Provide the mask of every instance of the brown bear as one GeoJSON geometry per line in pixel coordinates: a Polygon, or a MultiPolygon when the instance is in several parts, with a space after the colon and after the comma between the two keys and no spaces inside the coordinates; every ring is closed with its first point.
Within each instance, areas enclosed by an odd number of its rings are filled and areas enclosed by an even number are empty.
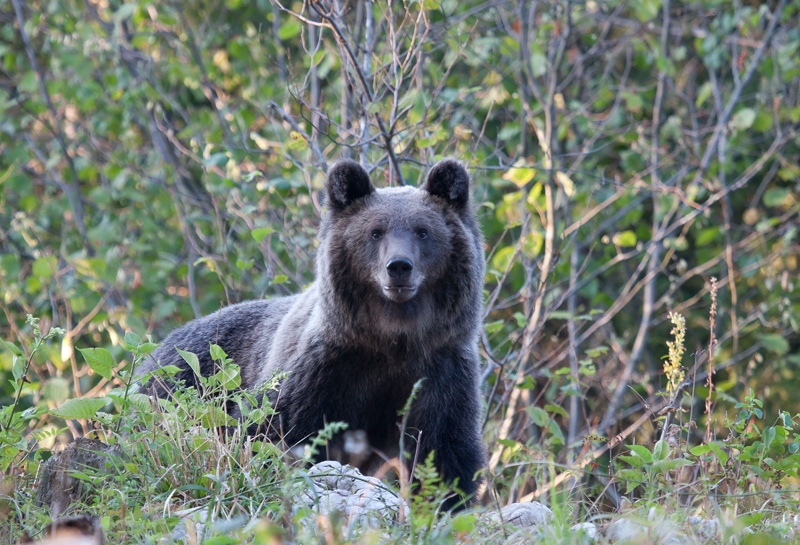
{"type": "MultiPolygon", "coordinates": [[[[214,373],[208,345],[216,342],[241,368],[242,388],[253,388],[270,379],[276,371],[288,372],[277,393],[270,397],[280,417],[280,425],[273,425],[272,434],[290,445],[301,443],[331,422],[346,422],[350,430],[363,430],[371,447],[388,456],[398,455],[400,414],[418,380],[425,379],[408,415],[405,448],[422,460],[433,450],[435,464],[443,478],[469,496],[477,489],[476,473],[486,462],[480,424],[478,335],[481,326],[484,267],[483,241],[470,196],[470,176],[460,162],[448,158],[433,166],[421,188],[403,187],[375,189],[366,171],[357,162],[343,160],[331,167],[326,184],[326,209],[320,225],[315,282],[300,295],[234,304],[173,331],[138,372],[139,376],[168,364],[182,368],[175,378],[193,385],[194,375],[175,348],[196,353],[203,375],[214,373]]],[[[158,395],[166,395],[168,388],[150,383],[158,395]]]]}

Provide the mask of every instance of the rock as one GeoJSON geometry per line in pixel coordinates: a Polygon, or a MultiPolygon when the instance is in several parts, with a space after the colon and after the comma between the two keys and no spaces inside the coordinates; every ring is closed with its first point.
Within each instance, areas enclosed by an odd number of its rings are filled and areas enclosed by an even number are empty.
{"type": "Polygon", "coordinates": [[[158,543],[200,543],[205,534],[206,523],[208,518],[208,509],[205,507],[174,511],[172,514],[180,519],[169,536],[161,539],[158,543]]]}
{"type": "Polygon", "coordinates": [[[666,520],[646,522],[631,518],[620,518],[609,524],[605,530],[605,539],[611,543],[622,543],[656,545],[682,545],[690,541],[681,534],[673,524],[666,520]]]}
{"type": "Polygon", "coordinates": [[[715,519],[706,519],[701,517],[689,516],[687,522],[692,531],[694,532],[704,539],[710,540],[718,538],[722,536],[722,526],[719,520],[715,519]]]}
{"type": "Polygon", "coordinates": [[[363,527],[376,527],[382,522],[390,522],[398,519],[403,520],[408,516],[408,507],[405,501],[398,496],[377,478],[362,475],[358,469],[332,461],[325,461],[312,466],[307,472],[313,483],[313,490],[304,490],[295,497],[295,514],[300,507],[307,507],[322,515],[329,516],[335,512],[345,515],[349,527],[356,525],[363,527]]]}
{"type": "Polygon", "coordinates": [[[604,533],[607,540],[613,543],[620,542],[620,543],[636,541],[641,536],[644,530],[644,525],[632,519],[623,518],[611,522],[606,528],[604,533]]]}
{"type": "Polygon", "coordinates": [[[493,523],[503,523],[512,525],[521,528],[525,528],[544,525],[552,520],[553,514],[549,508],[539,502],[534,501],[525,503],[516,503],[510,504],[502,508],[499,512],[495,511],[489,512],[484,515],[484,519],[488,522],[493,523]]]}
{"type": "Polygon", "coordinates": [[[572,534],[577,534],[581,532],[592,541],[597,541],[599,533],[597,526],[593,523],[589,522],[585,522],[576,524],[571,527],[572,534]]]}
{"type": "Polygon", "coordinates": [[[64,450],[55,454],[44,464],[38,484],[36,496],[36,504],[40,506],[48,506],[54,518],[65,511],[70,504],[80,499],[85,499],[91,490],[91,484],[86,481],[71,476],[69,472],[78,471],[84,473],[95,471],[103,474],[108,472],[107,466],[110,458],[118,456],[119,451],[117,447],[108,445],[96,439],[79,438],[66,446],[64,450]]]}

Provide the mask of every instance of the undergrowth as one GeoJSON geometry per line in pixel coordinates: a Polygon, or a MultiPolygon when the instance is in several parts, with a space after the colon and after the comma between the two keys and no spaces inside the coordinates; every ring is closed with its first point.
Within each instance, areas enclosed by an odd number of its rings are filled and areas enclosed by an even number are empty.
{"type": "MultiPolygon", "coordinates": [[[[219,369],[213,376],[199,379],[199,387],[181,389],[169,400],[150,398],[132,380],[132,371],[157,345],[130,332],[123,340],[130,364],[118,367],[110,351],[100,348],[81,351],[92,370],[118,384],[101,397],[69,400],[54,408],[33,402],[38,386],[27,370],[38,348],[64,333],[55,328],[43,333],[34,317],[28,319],[32,342],[22,348],[4,341],[14,360],[14,402],[0,410],[0,461],[4,475],[0,497],[0,545],[17,543],[25,536],[36,539],[45,535],[53,513],[37,503],[36,491],[43,464],[60,448],[58,440],[68,429],[53,422],[82,421],[87,436],[116,447],[105,471],[72,471],[89,492],[62,514],[90,513],[98,517],[110,543],[196,543],[219,544],[254,543],[504,543],[508,542],[587,543],[597,540],[669,543],[672,538],[697,542],[750,542],[793,541],[800,528],[797,512],[800,441],[799,416],[783,412],[769,418],[763,412],[763,402],[751,392],[740,402],[719,398],[715,401],[729,404],[729,415],[711,441],[697,441],[697,423],[685,409],[693,404],[682,364],[682,319],[673,317],[676,329],[664,364],[668,383],[664,409],[645,420],[661,430],[659,440],[645,444],[595,436],[584,437],[582,453],[571,466],[561,462],[552,443],[508,444],[500,465],[489,472],[485,489],[472,508],[449,513],[445,508],[453,493],[440,480],[432,456],[413,464],[413,486],[402,468],[399,481],[389,479],[386,484],[408,503],[408,513],[362,527],[338,513],[327,514],[296,499],[314,486],[306,471],[331,437],[347,428],[342,423],[330,423],[302,448],[286,448],[245,432],[276,417],[266,394],[282,379],[279,375],[257,392],[242,392],[238,366],[215,344],[208,347],[219,369]],[[521,529],[499,516],[493,523],[487,514],[513,501],[540,501],[552,510],[546,523],[521,529]],[[243,417],[234,421],[225,409],[237,405],[243,417]]],[[[546,434],[557,407],[535,413],[541,433],[546,434]]],[[[195,354],[181,353],[189,366],[199,371],[195,354]]],[[[159,368],[157,379],[176,374],[177,367],[159,368]]]]}

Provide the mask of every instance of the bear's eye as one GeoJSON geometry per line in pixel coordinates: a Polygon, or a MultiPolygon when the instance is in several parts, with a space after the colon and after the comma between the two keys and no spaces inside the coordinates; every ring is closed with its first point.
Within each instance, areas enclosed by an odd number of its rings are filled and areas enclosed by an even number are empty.
{"type": "Polygon", "coordinates": [[[379,240],[382,238],[383,234],[381,231],[376,229],[372,231],[371,236],[373,240],[379,240]]]}
{"type": "Polygon", "coordinates": [[[425,229],[419,229],[417,232],[417,234],[418,238],[423,239],[427,239],[428,237],[428,231],[425,229]]]}

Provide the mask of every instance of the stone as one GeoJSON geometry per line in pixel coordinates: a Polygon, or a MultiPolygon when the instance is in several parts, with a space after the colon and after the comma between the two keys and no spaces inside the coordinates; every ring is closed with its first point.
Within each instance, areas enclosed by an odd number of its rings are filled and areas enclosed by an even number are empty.
{"type": "Polygon", "coordinates": [[[682,545],[689,542],[686,536],[682,535],[672,523],[664,519],[647,522],[625,517],[615,520],[607,526],[604,533],[605,539],[611,543],[622,543],[656,545],[682,545]]]}
{"type": "Polygon", "coordinates": [[[519,528],[525,528],[542,526],[552,521],[553,515],[552,511],[546,506],[539,502],[533,501],[524,503],[513,503],[504,507],[499,511],[494,511],[490,512],[485,515],[485,521],[492,523],[503,523],[515,526],[519,528]]]}
{"type": "Polygon", "coordinates": [[[575,534],[576,534],[581,532],[592,541],[596,541],[599,536],[599,532],[597,527],[594,523],[588,522],[584,522],[573,525],[570,529],[575,534]]]}
{"type": "Polygon", "coordinates": [[[302,507],[308,508],[317,513],[329,517],[336,512],[345,516],[348,527],[358,526],[363,527],[377,527],[380,523],[406,519],[408,515],[408,504],[377,478],[362,475],[358,469],[332,461],[325,461],[312,466],[307,473],[313,484],[313,491],[305,490],[295,497],[294,514],[302,507]]]}

